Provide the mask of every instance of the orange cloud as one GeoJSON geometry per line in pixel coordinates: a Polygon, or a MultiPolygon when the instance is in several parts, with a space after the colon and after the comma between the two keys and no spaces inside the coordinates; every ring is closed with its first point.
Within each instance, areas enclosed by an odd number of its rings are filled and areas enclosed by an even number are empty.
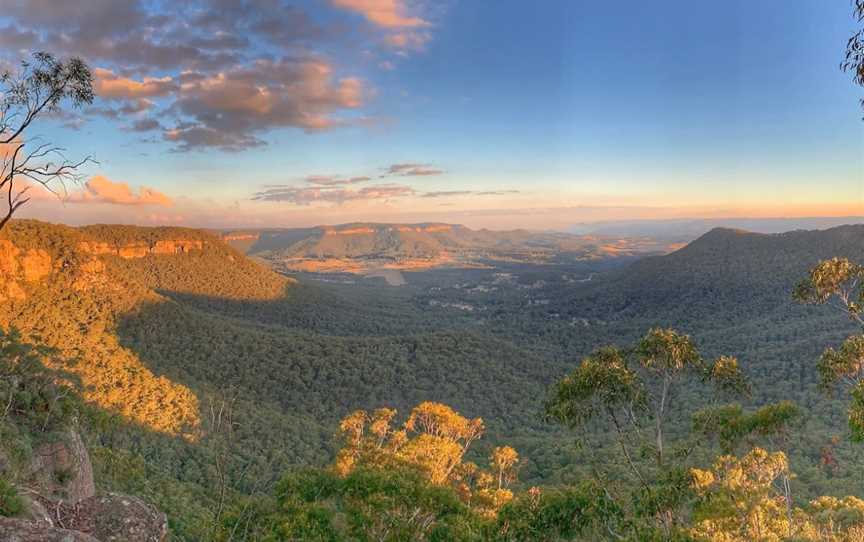
{"type": "Polygon", "coordinates": [[[383,29],[387,32],[383,39],[384,44],[396,50],[402,55],[410,51],[422,51],[433,36],[425,29],[432,26],[430,22],[420,17],[406,14],[407,10],[404,0],[330,0],[334,6],[356,12],[362,15],[370,22],[383,29]]]}
{"type": "Polygon", "coordinates": [[[362,106],[368,93],[363,81],[352,77],[335,79],[331,64],[323,60],[300,60],[284,59],[280,61],[263,60],[212,75],[190,72],[185,73],[179,99],[176,103],[176,109],[197,122],[182,123],[164,133],[164,139],[178,143],[178,150],[189,150],[199,147],[217,147],[227,150],[241,150],[263,144],[253,133],[272,128],[296,127],[309,131],[321,131],[343,125],[345,121],[337,116],[337,112],[362,106]]]}
{"type": "Polygon", "coordinates": [[[71,203],[104,203],[122,205],[152,205],[170,207],[173,203],[172,199],[162,193],[147,187],[141,187],[138,193],[134,193],[128,184],[120,182],[115,182],[101,175],[96,175],[86,182],[81,192],[76,193],[65,200],[71,203]]]}
{"type": "Polygon", "coordinates": [[[406,10],[402,0],[332,0],[333,5],[362,14],[367,20],[379,26],[391,29],[420,27],[429,25],[429,23],[420,17],[404,15],[406,10]]]}
{"type": "Polygon", "coordinates": [[[101,68],[94,69],[95,81],[94,89],[97,96],[108,99],[139,99],[166,95],[177,89],[177,85],[171,77],[154,78],[146,77],[141,81],[119,76],[110,70],[101,68]]]}

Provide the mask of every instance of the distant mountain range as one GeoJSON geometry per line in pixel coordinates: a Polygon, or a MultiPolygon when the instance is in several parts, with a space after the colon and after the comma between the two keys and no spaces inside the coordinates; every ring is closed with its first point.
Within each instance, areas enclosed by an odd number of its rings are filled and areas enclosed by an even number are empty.
{"type": "Polygon", "coordinates": [[[661,315],[664,320],[692,320],[694,314],[713,316],[721,313],[725,317],[740,318],[759,315],[778,307],[791,311],[791,293],[795,284],[805,277],[810,268],[821,260],[837,256],[844,256],[859,262],[864,261],[864,224],[841,226],[824,230],[803,230],[772,234],[766,234],[726,228],[715,228],[682,248],[667,255],[643,258],[607,276],[607,280],[596,283],[581,301],[561,301],[570,306],[589,307],[593,310],[618,315],[661,315]]]}
{"type": "Polygon", "coordinates": [[[557,232],[508,231],[474,230],[461,225],[438,223],[404,224],[355,223],[311,228],[251,230],[223,232],[223,239],[248,255],[260,257],[295,271],[327,271],[362,272],[378,268],[405,269],[447,266],[474,266],[496,261],[539,263],[624,257],[667,252],[678,247],[674,243],[658,242],[642,235],[626,238],[603,235],[579,235],[557,232]]]}
{"type": "Polygon", "coordinates": [[[612,221],[606,222],[577,224],[569,228],[569,232],[578,235],[594,235],[628,237],[635,236],[645,236],[673,242],[688,242],[697,238],[715,228],[741,229],[756,233],[779,233],[800,230],[822,230],[839,226],[864,223],[864,217],[858,216],[841,217],[764,218],[693,219],[612,221]]]}

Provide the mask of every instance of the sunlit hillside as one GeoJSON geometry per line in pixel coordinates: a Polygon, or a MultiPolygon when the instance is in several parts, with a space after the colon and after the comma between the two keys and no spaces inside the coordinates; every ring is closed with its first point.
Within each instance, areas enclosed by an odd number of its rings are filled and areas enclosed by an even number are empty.
{"type": "Polygon", "coordinates": [[[71,372],[79,376],[88,400],[155,430],[195,437],[200,425],[198,398],[188,387],[153,371],[134,351],[121,345],[115,331],[124,316],[142,306],[169,302],[165,291],[228,299],[274,299],[283,296],[289,281],[247,260],[216,238],[200,231],[174,228],[148,229],[143,228],[95,226],[79,229],[27,221],[13,223],[3,232],[0,265],[3,271],[1,290],[4,295],[0,311],[3,327],[16,327],[33,339],[59,349],[71,372]]]}
{"type": "Polygon", "coordinates": [[[393,224],[358,223],[333,226],[281,230],[235,231],[223,234],[223,239],[245,253],[264,259],[281,269],[288,271],[330,273],[338,272],[362,274],[384,269],[409,270],[443,268],[495,267],[496,263],[516,262],[539,264],[602,260],[612,258],[631,258],[643,255],[668,252],[680,246],[678,242],[665,242],[642,236],[625,237],[576,235],[554,232],[473,230],[464,226],[444,223],[420,224],[393,224]]]}

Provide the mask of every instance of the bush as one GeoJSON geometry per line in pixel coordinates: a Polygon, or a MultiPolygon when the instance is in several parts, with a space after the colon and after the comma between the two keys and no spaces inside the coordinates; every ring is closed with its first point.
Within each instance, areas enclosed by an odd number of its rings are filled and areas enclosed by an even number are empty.
{"type": "Polygon", "coordinates": [[[3,478],[0,478],[0,516],[4,516],[9,517],[17,515],[23,508],[23,503],[14,486],[3,478]]]}

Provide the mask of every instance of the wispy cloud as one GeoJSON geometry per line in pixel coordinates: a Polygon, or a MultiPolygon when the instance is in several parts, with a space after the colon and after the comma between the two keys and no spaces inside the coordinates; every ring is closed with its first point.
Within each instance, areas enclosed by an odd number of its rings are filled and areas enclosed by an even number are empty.
{"type": "Polygon", "coordinates": [[[398,29],[403,28],[412,28],[428,26],[429,22],[419,17],[408,15],[406,5],[400,0],[332,0],[333,5],[359,13],[372,23],[381,27],[398,29]]]}
{"type": "Polygon", "coordinates": [[[144,132],[160,130],[163,128],[159,121],[151,118],[146,118],[144,119],[140,119],[134,122],[129,128],[130,131],[140,132],[144,132]]]}
{"type": "Polygon", "coordinates": [[[452,191],[436,191],[423,193],[421,197],[426,198],[436,198],[447,197],[462,196],[474,194],[474,192],[465,190],[454,190],[452,191]]]}
{"type": "MultiPolygon", "coordinates": [[[[387,46],[403,53],[410,51],[421,51],[432,38],[430,30],[432,23],[428,20],[416,14],[411,14],[408,5],[402,0],[331,0],[332,5],[360,14],[372,24],[384,31],[383,43],[387,46]]],[[[412,7],[415,11],[418,5],[414,3],[412,7]]]]}
{"type": "Polygon", "coordinates": [[[356,190],[342,188],[320,187],[292,187],[272,188],[261,191],[253,195],[252,199],[258,201],[285,202],[297,205],[306,206],[316,203],[342,204],[350,201],[369,200],[383,200],[414,195],[414,189],[404,185],[388,184],[368,187],[356,190]]]}
{"type": "Polygon", "coordinates": [[[96,67],[94,71],[94,90],[98,96],[104,99],[117,99],[124,100],[146,98],[151,98],[159,96],[165,96],[177,90],[179,86],[173,78],[169,76],[158,78],[148,77],[138,80],[120,76],[110,70],[96,67]]]}
{"type": "Polygon", "coordinates": [[[305,178],[306,182],[313,185],[324,186],[339,186],[360,183],[370,181],[371,177],[366,176],[344,177],[328,175],[310,175],[305,178]]]}
{"type": "Polygon", "coordinates": [[[429,164],[415,163],[398,163],[387,167],[384,176],[432,176],[444,174],[443,170],[433,167],[429,164]]]}
{"type": "Polygon", "coordinates": [[[518,194],[522,192],[520,190],[510,189],[512,190],[507,190],[485,191],[475,192],[476,195],[481,196],[496,196],[514,194],[518,194]]]}
{"type": "Polygon", "coordinates": [[[72,203],[102,203],[122,205],[149,205],[169,207],[173,204],[172,199],[154,189],[142,186],[136,194],[127,183],[112,181],[106,177],[97,175],[89,179],[80,191],[70,194],[65,201],[72,203]]]}
{"type": "Polygon", "coordinates": [[[517,190],[480,191],[463,190],[454,190],[450,191],[437,191],[425,192],[420,196],[424,198],[440,198],[466,196],[496,196],[521,193],[517,190]]]}

